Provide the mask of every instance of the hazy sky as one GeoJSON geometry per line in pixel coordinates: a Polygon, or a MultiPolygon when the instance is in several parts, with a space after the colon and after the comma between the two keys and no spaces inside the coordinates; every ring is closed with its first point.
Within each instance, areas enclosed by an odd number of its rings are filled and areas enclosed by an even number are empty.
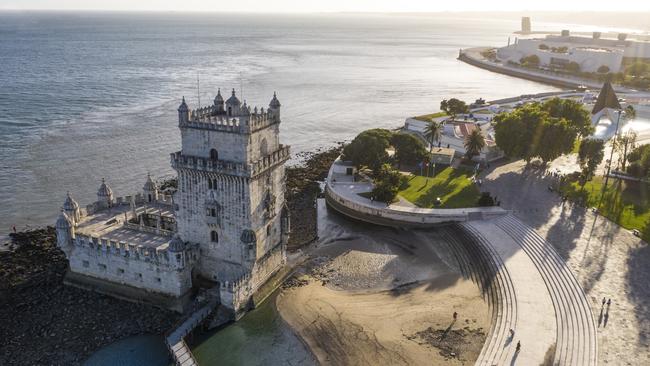
{"type": "Polygon", "coordinates": [[[650,0],[628,0],[624,2],[608,0],[542,0],[530,1],[496,0],[459,0],[455,1],[435,0],[0,0],[0,9],[50,9],[69,10],[74,9],[117,10],[200,11],[292,12],[321,12],[344,11],[371,12],[403,12],[418,11],[422,12],[449,11],[584,11],[650,11],[650,0]]]}

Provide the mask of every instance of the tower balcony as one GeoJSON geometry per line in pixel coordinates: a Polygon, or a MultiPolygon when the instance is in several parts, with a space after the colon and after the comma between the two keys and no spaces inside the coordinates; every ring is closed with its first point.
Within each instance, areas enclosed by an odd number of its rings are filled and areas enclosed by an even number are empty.
{"type": "Polygon", "coordinates": [[[171,154],[171,167],[176,170],[183,169],[198,170],[208,172],[245,177],[250,177],[251,173],[249,166],[245,164],[207,158],[194,156],[184,155],[179,151],[171,154]]]}
{"type": "Polygon", "coordinates": [[[256,161],[249,164],[237,163],[194,156],[184,155],[179,151],[171,154],[171,165],[174,170],[185,169],[196,170],[243,177],[254,177],[265,172],[274,167],[287,161],[290,156],[290,146],[280,145],[280,148],[268,155],[256,161]]]}
{"type": "Polygon", "coordinates": [[[254,177],[277,165],[282,164],[288,160],[290,156],[290,146],[280,145],[279,149],[268,155],[251,164],[251,176],[254,177]]]}

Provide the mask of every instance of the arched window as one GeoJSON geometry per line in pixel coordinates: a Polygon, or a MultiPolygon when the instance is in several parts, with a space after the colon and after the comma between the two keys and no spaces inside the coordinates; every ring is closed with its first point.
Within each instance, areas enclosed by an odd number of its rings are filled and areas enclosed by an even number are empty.
{"type": "Polygon", "coordinates": [[[264,137],[260,143],[260,155],[263,157],[268,155],[268,146],[267,141],[264,137]]]}
{"type": "Polygon", "coordinates": [[[215,149],[211,149],[210,152],[210,159],[213,160],[218,160],[218,151],[215,149]]]}
{"type": "Polygon", "coordinates": [[[219,242],[218,241],[218,233],[215,231],[211,231],[211,241],[215,243],[219,242]]]}

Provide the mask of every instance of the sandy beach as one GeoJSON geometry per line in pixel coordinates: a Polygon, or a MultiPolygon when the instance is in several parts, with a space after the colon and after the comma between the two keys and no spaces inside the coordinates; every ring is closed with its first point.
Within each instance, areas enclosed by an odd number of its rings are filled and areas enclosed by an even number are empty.
{"type": "Polygon", "coordinates": [[[488,307],[475,284],[465,279],[453,268],[454,263],[447,261],[446,247],[434,233],[389,232],[385,239],[373,241],[365,237],[342,237],[322,244],[311,252],[311,259],[302,266],[281,292],[276,301],[280,314],[308,346],[320,363],[325,365],[430,364],[466,365],[474,363],[483,345],[489,325],[488,307]],[[458,312],[458,318],[454,321],[453,312],[458,312]]]}

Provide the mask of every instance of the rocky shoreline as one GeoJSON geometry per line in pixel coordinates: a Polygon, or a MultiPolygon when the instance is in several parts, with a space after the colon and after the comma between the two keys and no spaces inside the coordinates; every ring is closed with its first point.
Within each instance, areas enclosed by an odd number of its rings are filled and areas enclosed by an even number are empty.
{"type": "Polygon", "coordinates": [[[288,245],[288,250],[296,250],[314,240],[318,237],[316,200],[321,191],[318,183],[325,179],[331,165],[340,154],[342,150],[342,145],[339,146],[305,153],[301,153],[296,156],[305,162],[298,166],[286,168],[286,191],[285,196],[291,219],[291,233],[288,245]]]}
{"type": "Polygon", "coordinates": [[[0,337],[3,341],[0,350],[0,365],[79,365],[95,351],[120,339],[139,334],[161,334],[172,326],[180,315],[166,310],[116,299],[92,292],[63,285],[63,278],[68,265],[65,256],[56,246],[55,230],[51,227],[11,234],[11,249],[0,253],[0,337]]]}
{"type": "MultiPolygon", "coordinates": [[[[121,339],[140,334],[163,334],[182,316],[176,313],[142,304],[134,303],[64,285],[63,280],[68,264],[64,254],[57,247],[54,227],[49,227],[10,234],[10,241],[0,253],[0,337],[3,341],[0,347],[0,365],[78,365],[99,349],[121,339]]],[[[294,250],[316,239],[317,235],[316,199],[321,191],[318,182],[324,180],[330,165],[341,152],[340,146],[297,155],[302,165],[287,168],[287,184],[286,197],[292,220],[292,232],[289,247],[294,250]]]]}

